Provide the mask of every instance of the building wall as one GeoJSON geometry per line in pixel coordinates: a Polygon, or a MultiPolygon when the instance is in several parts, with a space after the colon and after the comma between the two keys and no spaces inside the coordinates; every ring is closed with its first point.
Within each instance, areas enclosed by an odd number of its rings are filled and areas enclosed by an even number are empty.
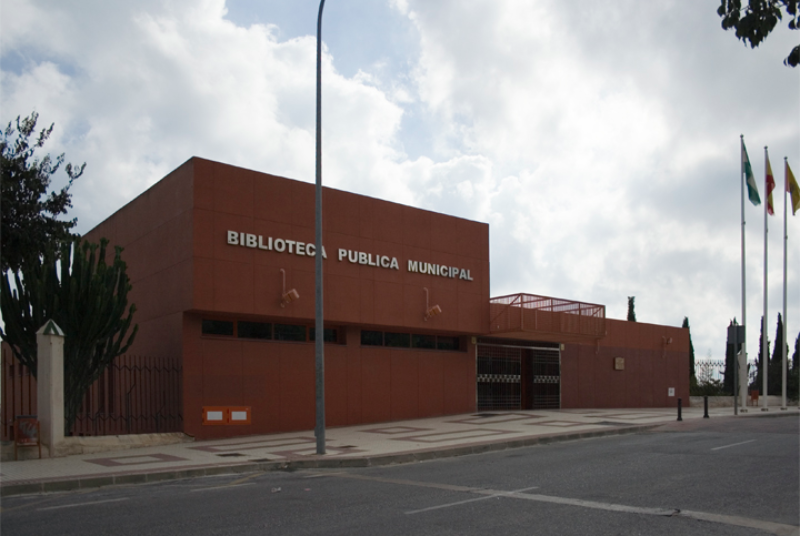
{"type": "MultiPolygon", "coordinates": [[[[228,231],[309,244],[314,242],[314,185],[200,159],[194,157],[92,230],[86,237],[96,242],[102,236],[123,247],[133,288],[129,296],[137,308],[134,320],[140,328],[132,353],[152,355],[181,355],[183,370],[183,413],[186,432],[201,438],[309,429],[314,427],[314,344],[231,339],[201,335],[201,322],[203,318],[312,323],[314,316],[314,256],[230,245],[228,231]],[[251,426],[201,426],[203,406],[252,406],[251,426]],[[284,269],[287,289],[296,288],[301,298],[281,308],[284,269]]],[[[345,345],[325,344],[327,424],[331,426],[393,420],[472,411],[475,406],[475,350],[454,352],[360,346],[360,328],[463,336],[484,332],[488,326],[489,272],[488,225],[326,188],[323,196],[325,323],[347,333],[345,345]],[[409,259],[468,270],[468,279],[409,272],[409,259]],[[338,255],[339,248],[397,260],[397,269],[354,263],[338,255]],[[425,320],[427,287],[430,306],[439,305],[443,313],[425,320]]]]}
{"type": "MultiPolygon", "coordinates": [[[[323,242],[328,256],[324,263],[325,317],[330,322],[362,325],[389,326],[471,334],[486,332],[488,325],[489,276],[488,225],[336,190],[323,189],[323,242]],[[408,272],[409,259],[468,269],[471,280],[408,272]],[[339,249],[396,258],[399,270],[356,264],[338,258],[339,249]],[[444,313],[425,321],[425,288],[429,288],[429,305],[438,304],[444,313]]],[[[314,257],[231,245],[227,241],[228,231],[254,234],[267,241],[270,237],[309,243],[314,243],[314,185],[194,158],[191,162],[194,172],[193,296],[191,309],[198,311],[305,319],[314,318],[314,257]],[[286,289],[297,289],[301,298],[281,308],[282,282],[281,268],[286,272],[286,289]]]]}
{"type": "Polygon", "coordinates": [[[566,344],[561,356],[562,408],[668,407],[677,405],[677,399],[682,398],[684,406],[689,406],[689,333],[687,329],[636,322],[606,319],[607,335],[596,344],[566,344]],[[624,358],[624,370],[614,370],[614,360],[617,356],[624,358]],[[667,396],[670,387],[675,389],[674,397],[667,396]],[[671,344],[665,344],[671,338],[671,344]]]}
{"type": "MultiPolygon", "coordinates": [[[[312,429],[315,423],[314,344],[250,340],[201,334],[202,319],[223,319],[312,324],[314,316],[314,256],[229,244],[229,231],[304,244],[314,243],[314,185],[200,159],[192,158],[90,232],[86,239],[110,238],[112,245],[122,245],[133,287],[129,300],[137,306],[138,337],[131,353],[181,356],[183,369],[183,414],[185,432],[203,438],[312,429]],[[203,406],[252,406],[251,426],[201,426],[203,406]],[[287,289],[296,289],[301,298],[281,307],[284,269],[287,289]]],[[[464,341],[488,332],[489,296],[489,225],[326,188],[323,196],[325,323],[345,333],[345,344],[326,344],[326,410],[328,426],[387,421],[475,411],[476,401],[475,348],[469,342],[465,352],[361,346],[361,329],[461,336],[464,341]],[[339,249],[396,260],[398,269],[355,263],[339,256],[339,249]],[[410,272],[408,260],[456,268],[468,278],[410,272]],[[442,314],[425,319],[426,305],[440,305],[442,314]]],[[[567,344],[562,354],[562,407],[647,407],[675,405],[666,393],[669,386],[688,402],[688,331],[677,328],[608,320],[608,335],[597,344],[567,344]],[[625,371],[613,370],[613,357],[625,357],[625,371]],[[673,344],[664,346],[662,337],[672,337],[673,344]]]]}
{"type": "Polygon", "coordinates": [[[181,356],[181,313],[192,305],[192,264],[193,162],[189,161],[154,185],[85,235],[85,240],[97,243],[102,237],[110,240],[110,252],[115,245],[123,247],[122,258],[126,263],[132,289],[128,296],[129,304],[135,304],[134,322],[139,326],[134,345],[129,353],[153,356],[181,356]]]}
{"type": "MultiPolygon", "coordinates": [[[[313,343],[246,340],[200,334],[202,315],[188,313],[184,318],[184,382],[185,432],[200,438],[210,438],[314,429],[315,424],[315,360],[313,343]],[[201,416],[202,406],[247,406],[251,408],[251,425],[221,426],[202,426],[201,416]]],[[[360,328],[352,327],[346,330],[346,344],[325,344],[326,426],[338,426],[418,418],[475,411],[475,374],[474,347],[470,343],[465,351],[423,350],[360,346],[360,328]]]]}

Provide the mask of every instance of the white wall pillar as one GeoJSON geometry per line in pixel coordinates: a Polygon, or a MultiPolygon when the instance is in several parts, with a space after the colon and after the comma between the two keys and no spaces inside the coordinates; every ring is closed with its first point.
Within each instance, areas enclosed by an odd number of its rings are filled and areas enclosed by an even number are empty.
{"type": "Polygon", "coordinates": [[[64,436],[64,360],[63,355],[64,333],[54,321],[50,320],[37,331],[37,417],[40,423],[41,443],[47,446],[50,457],[58,456],[58,445],[63,442],[64,436]]]}

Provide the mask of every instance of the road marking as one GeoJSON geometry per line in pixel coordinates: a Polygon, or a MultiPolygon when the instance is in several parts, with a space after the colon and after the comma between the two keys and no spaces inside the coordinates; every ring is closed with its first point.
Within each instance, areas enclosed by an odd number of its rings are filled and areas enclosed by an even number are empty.
{"type": "Polygon", "coordinates": [[[76,507],[92,505],[107,503],[118,502],[128,500],[127,496],[121,498],[109,499],[105,500],[85,502],[81,503],[77,503],[47,507],[38,508],[37,511],[43,511],[60,509],[76,507]]]}
{"type": "Polygon", "coordinates": [[[703,512],[687,511],[681,511],[678,516],[729,525],[758,529],[780,536],[797,536],[800,532],[800,528],[796,526],[782,524],[736,516],[730,516],[703,512]]]}
{"type": "Polygon", "coordinates": [[[526,491],[533,489],[537,489],[539,487],[535,486],[510,492],[498,493],[476,498],[430,507],[406,512],[406,514],[414,514],[460,505],[468,503],[480,501],[493,498],[506,497],[510,494],[520,493],[526,491]]]}
{"type": "Polygon", "coordinates": [[[256,485],[252,482],[246,482],[239,484],[230,484],[219,486],[214,486],[191,489],[190,492],[197,492],[213,490],[233,489],[234,488],[249,486],[256,485]]]}
{"type": "Polygon", "coordinates": [[[253,474],[252,474],[219,486],[212,486],[195,488],[190,490],[190,492],[213,490],[227,489],[251,485],[256,484],[253,482],[248,482],[253,479],[261,476],[265,474],[264,472],[258,472],[253,474]]]}
{"type": "Polygon", "coordinates": [[[717,450],[723,449],[736,446],[754,442],[757,441],[754,439],[750,440],[732,444],[711,448],[712,451],[717,450]]]}
{"type": "Polygon", "coordinates": [[[240,485],[252,479],[256,478],[265,474],[265,472],[257,472],[259,473],[252,474],[247,476],[233,481],[228,484],[229,487],[240,485]]]}
{"type": "MultiPolygon", "coordinates": [[[[800,527],[743,517],[668,508],[653,508],[633,506],[546,495],[521,493],[525,490],[513,491],[506,491],[472,487],[380,477],[348,473],[334,473],[329,476],[395,484],[463,492],[484,495],[480,499],[496,497],[506,497],[525,500],[558,504],[618,512],[669,517],[684,517],[726,525],[737,526],[757,529],[780,536],[800,536],[800,527]]],[[[465,503],[473,502],[477,499],[472,499],[430,508],[407,512],[407,515],[465,503]]]]}

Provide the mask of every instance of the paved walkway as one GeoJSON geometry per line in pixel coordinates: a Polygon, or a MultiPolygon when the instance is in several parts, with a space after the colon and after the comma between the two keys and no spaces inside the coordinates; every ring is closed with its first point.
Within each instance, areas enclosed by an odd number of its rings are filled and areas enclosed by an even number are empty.
{"type": "MultiPolygon", "coordinates": [[[[56,458],[4,462],[0,468],[0,496],[93,488],[107,485],[138,483],[205,475],[318,467],[354,467],[392,464],[512,448],[550,442],[646,431],[667,423],[676,422],[676,408],[546,410],[475,413],[416,420],[326,429],[326,455],[317,455],[313,431],[190,442],[56,458]]],[[[682,415],[686,421],[702,418],[702,408],[685,408],[682,415]]],[[[711,417],[732,416],[733,408],[714,408],[709,410],[711,417]]],[[[787,413],[776,408],[768,413],[752,411],[741,417],[746,418],[787,413]]],[[[787,411],[797,415],[797,407],[787,411]]]]}

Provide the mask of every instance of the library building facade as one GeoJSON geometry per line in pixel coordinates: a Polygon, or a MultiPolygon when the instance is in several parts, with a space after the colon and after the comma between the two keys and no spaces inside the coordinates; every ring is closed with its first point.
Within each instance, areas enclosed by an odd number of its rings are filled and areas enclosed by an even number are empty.
{"type": "MultiPolygon", "coordinates": [[[[608,319],[602,305],[524,293],[495,297],[490,296],[489,225],[329,188],[323,188],[324,349],[326,426],[331,427],[487,411],[574,408],[637,408],[674,406],[689,397],[689,331],[684,328],[608,319]]],[[[128,301],[135,304],[138,330],[132,353],[180,357],[180,403],[183,432],[202,439],[314,429],[315,421],[315,185],[193,157],[89,232],[85,238],[95,243],[104,237],[122,248],[132,286],[128,301]]]]}

